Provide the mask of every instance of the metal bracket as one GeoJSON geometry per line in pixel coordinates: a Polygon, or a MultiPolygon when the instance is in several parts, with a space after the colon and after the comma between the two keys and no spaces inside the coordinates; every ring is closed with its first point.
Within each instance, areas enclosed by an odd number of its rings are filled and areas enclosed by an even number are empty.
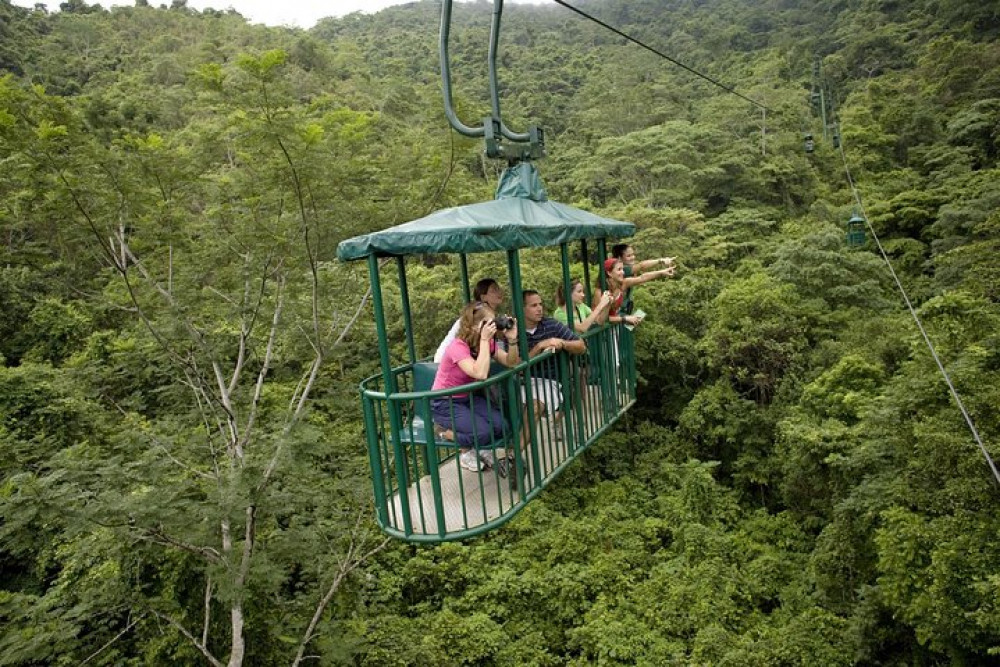
{"type": "Polygon", "coordinates": [[[466,137],[483,137],[485,142],[485,154],[491,158],[506,159],[511,163],[526,160],[540,159],[545,156],[544,134],[539,127],[530,127],[528,132],[522,133],[514,132],[504,124],[501,115],[496,61],[504,0],[493,0],[494,9],[490,30],[490,39],[488,57],[488,78],[492,113],[479,127],[465,125],[459,118],[454,108],[452,97],[450,64],[448,47],[451,23],[452,0],[442,0],[442,7],[439,48],[442,83],[446,117],[453,128],[466,137]]]}
{"type": "Polygon", "coordinates": [[[507,159],[511,164],[523,161],[537,160],[546,156],[545,148],[544,130],[536,125],[528,128],[528,142],[513,142],[503,143],[504,136],[501,123],[497,118],[488,117],[483,119],[483,127],[485,143],[485,150],[487,157],[497,159],[507,159]]]}

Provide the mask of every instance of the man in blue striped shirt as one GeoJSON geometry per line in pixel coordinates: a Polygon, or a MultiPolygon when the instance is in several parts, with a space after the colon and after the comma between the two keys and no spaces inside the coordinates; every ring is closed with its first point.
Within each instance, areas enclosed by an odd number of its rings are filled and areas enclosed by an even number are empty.
{"type": "MultiPolygon", "coordinates": [[[[525,326],[529,352],[527,356],[531,358],[545,353],[563,351],[573,355],[580,355],[586,352],[586,343],[574,332],[560,321],[544,316],[544,308],[541,296],[534,290],[524,290],[523,295],[525,326]]],[[[558,368],[554,357],[534,367],[532,374],[532,395],[535,400],[541,402],[550,413],[558,409],[562,401],[562,394],[558,379],[558,368]]]]}

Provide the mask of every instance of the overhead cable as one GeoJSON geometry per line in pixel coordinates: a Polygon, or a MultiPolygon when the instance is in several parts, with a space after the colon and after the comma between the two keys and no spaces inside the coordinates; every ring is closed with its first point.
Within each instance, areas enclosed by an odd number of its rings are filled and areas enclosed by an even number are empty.
{"type": "Polygon", "coordinates": [[[558,4],[603,27],[689,72],[738,97],[766,111],[773,111],[765,105],[738,92],[731,87],[726,85],[707,75],[700,72],[610,25],[574,6],[562,0],[553,0],[558,4]]]}
{"type": "Polygon", "coordinates": [[[957,405],[974,439],[998,483],[1000,483],[1000,472],[983,442],[977,429],[934,346],[892,265],[867,215],[851,174],[844,147],[842,138],[839,150],[843,163],[847,179],[854,198],[869,231],[915,323],[940,372],[946,383],[953,399],[957,405]]]}

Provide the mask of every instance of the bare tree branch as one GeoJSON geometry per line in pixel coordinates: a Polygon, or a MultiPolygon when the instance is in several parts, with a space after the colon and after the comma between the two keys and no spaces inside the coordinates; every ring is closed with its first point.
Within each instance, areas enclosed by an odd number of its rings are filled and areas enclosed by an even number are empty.
{"type": "Polygon", "coordinates": [[[234,307],[239,307],[237,301],[220,290],[212,286],[206,286],[205,289],[209,292],[211,292],[230,305],[234,307]]]}
{"type": "Polygon", "coordinates": [[[159,528],[152,528],[141,529],[137,536],[142,540],[166,546],[170,546],[201,557],[208,562],[218,564],[223,562],[221,556],[218,551],[210,547],[204,547],[195,545],[176,538],[166,533],[163,529],[159,528]]]}
{"type": "Polygon", "coordinates": [[[255,545],[256,527],[256,506],[252,504],[246,508],[245,514],[244,541],[240,567],[237,579],[237,583],[241,588],[244,584],[248,574],[255,545]]]}
{"type": "MultiPolygon", "coordinates": [[[[220,391],[218,401],[227,414],[227,420],[230,424],[232,443],[239,439],[235,427],[235,419],[229,399],[224,390],[225,384],[221,379],[221,371],[202,332],[183,314],[172,293],[164,288],[149,272],[145,265],[134,254],[123,237],[118,239],[131,265],[135,267],[146,282],[155,289],[178,316],[178,320],[188,332],[192,340],[209,359],[220,391]]],[[[128,271],[122,267],[120,271],[130,295],[132,301],[139,310],[138,314],[148,329],[163,349],[182,365],[190,368],[194,377],[199,378],[199,384],[207,385],[198,369],[197,362],[192,355],[188,360],[172,352],[171,347],[155,328],[141,306],[128,277],[128,271]]]]}
{"type": "Polygon", "coordinates": [[[318,355],[313,360],[308,376],[308,379],[304,387],[297,403],[294,411],[285,427],[285,432],[289,432],[296,422],[297,422],[304,410],[316,378],[320,370],[324,360],[322,356],[318,355]]]}
{"type": "Polygon", "coordinates": [[[450,157],[448,167],[443,180],[440,185],[432,196],[428,204],[428,208],[425,215],[428,215],[439,207],[439,200],[452,176],[456,165],[455,136],[454,132],[448,131],[448,135],[450,146],[450,157]]]}
{"type": "Polygon", "coordinates": [[[211,576],[206,576],[206,583],[204,599],[204,612],[202,636],[202,644],[207,646],[208,640],[208,636],[210,624],[211,610],[212,590],[213,586],[211,576]]]}
{"type": "Polygon", "coordinates": [[[224,667],[223,663],[212,655],[205,644],[199,641],[179,622],[167,615],[154,609],[150,608],[150,612],[159,618],[167,622],[191,642],[191,644],[201,652],[213,667],[224,667]]]}
{"type": "Polygon", "coordinates": [[[368,300],[372,295],[372,288],[370,284],[359,304],[352,317],[344,327],[334,343],[334,347],[338,345],[345,339],[347,335],[359,318],[365,307],[368,300]]]}
{"type": "Polygon", "coordinates": [[[347,576],[389,545],[390,539],[386,538],[369,550],[358,555],[358,551],[362,548],[366,540],[363,536],[359,541],[358,537],[364,514],[359,512],[351,537],[347,552],[341,561],[333,580],[325,593],[318,603],[300,642],[292,667],[298,667],[304,659],[304,653],[308,645],[315,636],[315,631],[327,607],[347,576]]]}
{"type": "Polygon", "coordinates": [[[247,423],[243,431],[243,446],[248,445],[258,412],[265,379],[270,369],[273,353],[283,309],[285,280],[283,275],[278,277],[277,300],[268,337],[263,363],[258,375],[247,419],[247,423]]]}
{"type": "MultiPolygon", "coordinates": [[[[247,345],[250,335],[253,331],[265,297],[272,257],[270,252],[265,260],[261,274],[260,283],[255,302],[250,311],[249,322],[245,319],[241,320],[241,330],[237,360],[234,366],[229,385],[230,396],[235,391],[245,362],[247,345]]],[[[250,302],[250,280],[246,279],[244,291],[243,306],[250,302]]]]}
{"type": "Polygon", "coordinates": [[[126,627],[113,638],[100,647],[100,648],[78,664],[82,667],[95,658],[121,638],[146,616],[148,614],[143,614],[129,623],[126,627]]]}
{"type": "MultiPolygon", "coordinates": [[[[293,404],[288,407],[293,411],[283,430],[283,435],[289,433],[297,421],[305,407],[313,385],[323,362],[323,357],[317,354],[308,372],[304,377],[304,387],[301,379],[292,400],[293,404]],[[301,386],[301,393],[297,393],[301,386]]],[[[283,446],[284,438],[281,437],[257,487],[259,491],[263,490],[267,485],[277,466],[283,446]]],[[[369,285],[352,317],[341,332],[333,346],[339,345],[345,338],[358,319],[372,293],[372,287],[369,285]]]]}
{"type": "Polygon", "coordinates": [[[228,439],[230,450],[230,454],[242,465],[243,457],[240,445],[240,436],[239,427],[236,416],[231,403],[231,397],[224,379],[221,368],[217,362],[213,361],[212,366],[221,404],[226,414],[226,426],[228,430],[228,439]]]}
{"type": "MultiPolygon", "coordinates": [[[[202,400],[202,393],[196,389],[193,385],[188,385],[192,388],[198,410],[202,417],[202,421],[205,429],[207,442],[212,459],[212,463],[217,483],[221,484],[221,474],[219,466],[219,456],[214,444],[213,429],[208,413],[202,400]]],[[[221,424],[216,423],[221,437],[223,434],[221,424]]]]}

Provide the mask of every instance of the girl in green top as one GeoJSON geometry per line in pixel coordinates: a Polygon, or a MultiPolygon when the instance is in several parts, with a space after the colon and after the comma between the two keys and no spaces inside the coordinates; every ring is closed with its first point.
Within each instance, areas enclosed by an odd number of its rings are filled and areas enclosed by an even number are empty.
{"type": "MultiPolygon", "coordinates": [[[[613,300],[611,294],[606,291],[602,296],[593,310],[585,302],[585,291],[581,280],[573,280],[571,284],[571,295],[574,306],[573,324],[571,328],[580,333],[585,333],[592,325],[603,323],[607,317],[608,308],[613,300]]],[[[570,327],[566,305],[566,301],[561,283],[557,289],[556,300],[558,307],[551,316],[570,327]]]]}

